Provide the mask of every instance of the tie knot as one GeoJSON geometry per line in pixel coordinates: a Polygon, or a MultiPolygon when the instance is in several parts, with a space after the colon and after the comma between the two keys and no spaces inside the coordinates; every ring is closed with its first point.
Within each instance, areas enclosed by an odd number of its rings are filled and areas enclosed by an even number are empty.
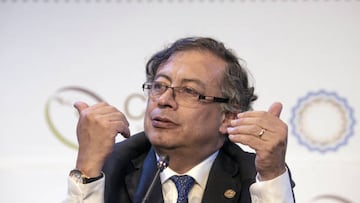
{"type": "Polygon", "coordinates": [[[191,176],[185,175],[183,175],[179,176],[175,175],[170,178],[173,182],[174,182],[178,192],[178,196],[177,203],[187,203],[188,201],[188,194],[193,185],[194,185],[195,181],[191,176]]]}

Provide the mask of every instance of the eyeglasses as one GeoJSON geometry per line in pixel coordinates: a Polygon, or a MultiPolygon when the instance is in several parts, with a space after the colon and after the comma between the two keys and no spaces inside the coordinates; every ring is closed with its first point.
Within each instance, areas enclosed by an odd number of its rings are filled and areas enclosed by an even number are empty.
{"type": "Polygon", "coordinates": [[[172,87],[165,84],[161,82],[152,82],[148,83],[144,83],[142,86],[144,93],[154,99],[158,98],[169,89],[173,89],[173,96],[176,102],[180,105],[189,107],[193,107],[200,102],[206,102],[210,103],[213,102],[222,103],[226,103],[230,100],[227,98],[223,98],[211,96],[206,96],[202,95],[195,90],[193,88],[184,86],[185,87],[172,87]]]}

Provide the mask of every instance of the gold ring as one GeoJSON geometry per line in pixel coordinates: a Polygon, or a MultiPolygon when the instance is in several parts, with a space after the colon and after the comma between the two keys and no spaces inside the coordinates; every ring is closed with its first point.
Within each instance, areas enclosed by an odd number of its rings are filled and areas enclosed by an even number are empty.
{"type": "Polygon", "coordinates": [[[259,138],[261,138],[265,132],[265,129],[262,128],[260,132],[258,134],[259,138]]]}

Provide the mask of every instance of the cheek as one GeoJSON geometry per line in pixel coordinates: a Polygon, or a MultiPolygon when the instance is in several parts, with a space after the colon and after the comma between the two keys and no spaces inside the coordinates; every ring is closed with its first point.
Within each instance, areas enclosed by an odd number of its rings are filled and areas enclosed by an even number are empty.
{"type": "Polygon", "coordinates": [[[152,103],[148,101],[147,104],[145,111],[144,120],[144,127],[146,131],[147,127],[151,124],[150,114],[151,110],[152,109],[150,105],[152,103]]]}
{"type": "Polygon", "coordinates": [[[212,133],[220,131],[219,130],[219,128],[221,124],[222,117],[220,113],[216,109],[212,109],[212,110],[197,112],[192,115],[192,119],[189,119],[187,120],[188,126],[190,129],[199,129],[199,127],[201,131],[212,132],[212,133]]]}

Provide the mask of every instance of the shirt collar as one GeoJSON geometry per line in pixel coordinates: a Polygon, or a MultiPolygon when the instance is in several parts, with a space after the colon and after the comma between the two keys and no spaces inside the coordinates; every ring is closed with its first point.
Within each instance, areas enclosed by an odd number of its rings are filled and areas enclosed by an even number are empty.
{"type": "MultiPolygon", "coordinates": [[[[176,175],[188,175],[194,178],[197,184],[198,183],[204,190],[206,185],[210,170],[211,167],[216,157],[217,157],[218,151],[216,151],[216,152],[212,154],[207,158],[195,166],[187,172],[183,174],[179,174],[174,171],[169,167],[163,170],[163,171],[160,175],[161,182],[162,184],[168,180],[171,176],[176,175]]],[[[158,155],[156,155],[157,157],[158,159],[158,155]]]]}

